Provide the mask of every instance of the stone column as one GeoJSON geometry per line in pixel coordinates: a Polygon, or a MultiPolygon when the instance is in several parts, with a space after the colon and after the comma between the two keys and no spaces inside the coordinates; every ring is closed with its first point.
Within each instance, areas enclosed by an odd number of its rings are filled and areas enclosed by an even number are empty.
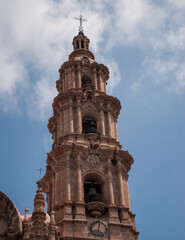
{"type": "Polygon", "coordinates": [[[73,117],[73,102],[71,98],[69,101],[69,132],[72,133],[74,132],[73,117]]]}
{"type": "Polygon", "coordinates": [[[117,127],[117,121],[115,117],[115,137],[118,142],[118,140],[117,127]]]}
{"type": "Polygon", "coordinates": [[[58,172],[55,173],[54,186],[54,204],[57,205],[58,203],[58,198],[57,191],[58,193],[57,189],[58,191],[57,186],[58,172]]]}
{"type": "Polygon", "coordinates": [[[52,211],[50,215],[50,219],[49,228],[48,240],[55,240],[56,238],[56,225],[54,217],[54,212],[52,211]]]}
{"type": "Polygon", "coordinates": [[[95,67],[94,70],[94,89],[97,90],[97,72],[95,67]]]}
{"type": "Polygon", "coordinates": [[[67,71],[68,79],[68,88],[69,90],[72,86],[71,75],[71,70],[72,69],[68,68],[68,73],[67,71]]]}
{"type": "Polygon", "coordinates": [[[66,156],[66,201],[71,201],[71,189],[70,174],[70,153],[67,153],[66,156]]]}
{"type": "Polygon", "coordinates": [[[73,64],[71,71],[71,78],[72,84],[72,88],[75,88],[75,71],[74,66],[73,64]]]}
{"type": "Polygon", "coordinates": [[[87,49],[86,46],[87,41],[85,39],[84,41],[84,49],[87,49]]]}
{"type": "Polygon", "coordinates": [[[81,166],[81,159],[79,154],[77,157],[77,200],[78,202],[82,202],[83,197],[82,194],[82,188],[83,190],[82,181],[81,166]]]}
{"type": "Polygon", "coordinates": [[[112,182],[112,178],[111,165],[111,161],[112,160],[108,159],[108,185],[109,197],[109,201],[110,205],[114,205],[115,204],[114,199],[113,187],[112,182]]]}
{"type": "Polygon", "coordinates": [[[102,135],[105,136],[105,125],[104,116],[103,105],[101,102],[100,107],[100,117],[101,131],[102,135]]]}
{"type": "Polygon", "coordinates": [[[81,109],[81,104],[80,99],[77,99],[77,131],[78,133],[82,133],[82,124],[81,109]]]}
{"type": "Polygon", "coordinates": [[[104,92],[104,82],[102,76],[102,71],[100,68],[99,73],[99,79],[100,89],[99,90],[103,92],[104,92]]]}
{"type": "Polygon", "coordinates": [[[123,183],[124,189],[124,202],[126,207],[129,208],[130,208],[130,204],[129,193],[128,180],[125,178],[123,178],[123,181],[124,185],[123,183]]]}
{"type": "Polygon", "coordinates": [[[64,90],[65,92],[68,88],[68,73],[66,68],[65,70],[65,77],[64,86],[64,90]]]}
{"type": "Polygon", "coordinates": [[[99,77],[98,75],[99,87],[98,85],[99,89],[97,90],[101,91],[101,80],[102,82],[101,75],[101,69],[99,69],[99,77]]]}
{"type": "Polygon", "coordinates": [[[63,133],[66,134],[67,133],[69,128],[68,125],[68,110],[66,104],[64,104],[63,107],[63,133]]]}
{"type": "Polygon", "coordinates": [[[122,171],[119,161],[118,162],[118,170],[117,168],[118,172],[119,185],[119,189],[120,201],[120,205],[123,206],[124,206],[124,199],[123,186],[123,182],[122,171]]]}
{"type": "Polygon", "coordinates": [[[60,134],[60,114],[58,111],[57,116],[57,144],[59,142],[60,134]]]}
{"type": "Polygon", "coordinates": [[[108,136],[111,137],[112,137],[112,129],[111,131],[112,126],[111,122],[111,118],[110,105],[107,106],[107,110],[108,124],[108,136]]]}
{"type": "Polygon", "coordinates": [[[65,88],[65,74],[63,70],[62,75],[62,89],[64,92],[65,88]]]}
{"type": "Polygon", "coordinates": [[[60,138],[63,134],[63,109],[61,105],[60,108],[60,138]]]}
{"type": "Polygon", "coordinates": [[[81,88],[81,68],[80,64],[78,64],[77,69],[77,88],[81,88]]]}

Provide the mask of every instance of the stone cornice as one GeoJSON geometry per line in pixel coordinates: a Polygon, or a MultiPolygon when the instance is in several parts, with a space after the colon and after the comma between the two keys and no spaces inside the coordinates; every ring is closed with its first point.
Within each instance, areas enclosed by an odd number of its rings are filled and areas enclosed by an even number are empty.
{"type": "Polygon", "coordinates": [[[87,56],[92,59],[94,60],[95,58],[92,52],[86,49],[76,49],[78,50],[74,50],[69,56],[69,60],[73,60],[76,58],[74,57],[81,56],[87,56]]]}
{"type": "Polygon", "coordinates": [[[74,67],[74,65],[78,62],[74,60],[69,60],[67,61],[62,64],[60,69],[59,70],[60,75],[61,74],[65,72],[65,71],[68,67],[72,68],[70,67],[74,67]]]}
{"type": "Polygon", "coordinates": [[[126,169],[127,172],[129,172],[131,168],[132,163],[133,165],[134,160],[131,155],[130,155],[128,151],[121,150],[117,150],[115,156],[115,157],[118,162],[119,160],[122,165],[123,163],[123,165],[126,169]]]}
{"type": "Polygon", "coordinates": [[[109,70],[106,66],[102,64],[98,64],[97,62],[93,62],[90,66],[91,69],[96,69],[95,72],[98,70],[99,71],[100,69],[105,76],[105,78],[106,82],[109,78],[109,70]]]}
{"type": "Polygon", "coordinates": [[[82,99],[82,102],[86,102],[89,97],[95,106],[96,104],[97,109],[104,109],[104,111],[106,111],[110,110],[111,114],[116,118],[117,118],[119,114],[121,109],[121,105],[119,100],[115,97],[109,95],[103,94],[96,95],[95,91],[91,90],[85,91],[86,92],[79,91],[76,89],[70,89],[66,91],[58,94],[54,99],[53,106],[54,112],[58,112],[59,108],[57,107],[62,104],[67,103],[75,98],[82,99]],[[108,107],[110,109],[107,109],[107,105],[108,107]]]}
{"type": "Polygon", "coordinates": [[[50,118],[48,124],[48,128],[50,133],[53,134],[54,128],[56,127],[57,121],[56,123],[57,119],[56,121],[56,116],[54,116],[50,118]]]}

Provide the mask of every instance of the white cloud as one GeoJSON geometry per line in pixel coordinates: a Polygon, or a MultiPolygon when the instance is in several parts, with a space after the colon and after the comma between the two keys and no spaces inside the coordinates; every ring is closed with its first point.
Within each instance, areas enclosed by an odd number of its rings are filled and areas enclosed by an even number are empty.
{"type": "MultiPolygon", "coordinates": [[[[100,12],[104,5],[95,1],[90,5],[76,0],[68,1],[54,1],[36,0],[28,1],[18,0],[16,1],[10,0],[0,2],[0,20],[1,24],[0,31],[1,36],[0,43],[1,52],[0,61],[1,66],[0,81],[1,85],[0,90],[0,97],[9,95],[9,100],[15,103],[19,101],[20,96],[17,94],[24,84],[29,84],[29,91],[25,91],[25,99],[37,99],[37,104],[33,103],[32,116],[36,116],[36,113],[41,112],[40,117],[44,117],[46,110],[46,104],[51,101],[54,91],[56,79],[50,79],[46,76],[56,75],[58,69],[64,60],[67,60],[67,56],[72,50],[72,38],[78,32],[77,27],[80,24],[73,19],[78,16],[80,11],[80,5],[84,6],[87,12],[89,28],[89,37],[91,41],[91,47],[94,51],[98,51],[98,43],[102,40],[101,36],[104,28],[102,26],[106,22],[105,18],[100,12]],[[99,6],[99,12],[95,12],[99,6]],[[42,86],[44,80],[44,89],[42,86]],[[98,24],[93,24],[98,21],[98,24]]],[[[7,99],[3,97],[2,107],[6,106],[8,109],[7,99]]]]}
{"type": "Polygon", "coordinates": [[[121,1],[123,0],[119,0],[115,2],[114,13],[115,17],[112,20],[114,21],[114,25],[112,27],[112,35],[115,39],[111,38],[112,44],[116,41],[120,44],[127,45],[134,44],[134,45],[142,47],[143,44],[145,44],[144,47],[152,42],[153,37],[155,38],[156,34],[158,35],[159,30],[164,26],[164,22],[167,16],[166,11],[153,2],[145,0],[135,0],[131,1],[127,0],[121,1]]]}
{"type": "MultiPolygon", "coordinates": [[[[9,102],[14,102],[14,105],[18,104],[21,97],[20,93],[24,87],[25,99],[33,99],[32,114],[28,115],[36,116],[39,111],[40,117],[45,118],[47,110],[46,105],[51,102],[55,91],[55,79],[50,79],[50,76],[56,76],[57,69],[72,51],[72,38],[76,34],[79,23],[73,19],[77,16],[82,8],[84,17],[88,18],[88,22],[84,24],[84,30],[91,42],[90,48],[98,55],[102,46],[101,53],[110,54],[112,47],[133,46],[144,50],[145,58],[148,59],[148,68],[158,73],[166,76],[172,72],[177,85],[183,86],[183,71],[180,66],[182,60],[180,56],[185,45],[185,28],[183,20],[183,13],[184,1],[180,1],[165,0],[161,5],[159,2],[146,0],[118,0],[114,2],[107,0],[100,1],[96,0],[82,1],[74,0],[68,1],[34,0],[30,1],[18,0],[0,0],[0,47],[1,51],[0,60],[1,69],[0,76],[0,89],[1,107],[6,109],[10,106],[9,102]],[[168,52],[169,61],[163,56],[168,52]],[[25,89],[29,86],[29,90],[25,89]]],[[[110,79],[108,87],[108,91],[111,93],[120,80],[118,65],[110,56],[107,64],[110,69],[110,79]]],[[[138,83],[134,83],[132,87],[135,92],[144,81],[145,76],[141,76],[136,79],[143,79],[138,83]]]]}
{"type": "Polygon", "coordinates": [[[49,152],[51,149],[52,143],[52,139],[51,138],[49,139],[47,135],[43,135],[42,141],[43,149],[44,147],[44,152],[49,152]]]}
{"type": "Polygon", "coordinates": [[[161,59],[157,59],[153,60],[148,60],[148,64],[147,61],[145,61],[153,70],[154,71],[161,75],[168,74],[170,72],[174,71],[177,67],[177,62],[168,59],[167,61],[161,61],[161,59]]]}
{"type": "Polygon", "coordinates": [[[109,61],[105,61],[105,63],[109,69],[110,73],[110,79],[108,80],[107,91],[110,95],[111,94],[113,93],[113,89],[118,85],[121,79],[120,73],[119,70],[118,65],[115,61],[111,60],[109,61]]]}
{"type": "MultiPolygon", "coordinates": [[[[0,107],[7,113],[9,109],[14,110],[15,110],[17,106],[19,98],[17,89],[19,86],[22,90],[26,89],[26,88],[28,84],[27,80],[28,76],[27,71],[24,65],[19,56],[16,56],[12,50],[11,47],[9,48],[1,43],[0,42],[0,48],[1,50],[0,57],[0,107]]],[[[19,91],[19,96],[21,93],[21,91],[19,91]]]]}
{"type": "Polygon", "coordinates": [[[51,81],[51,79],[48,79],[44,77],[45,78],[43,78],[35,84],[32,94],[28,100],[29,102],[28,101],[29,106],[28,111],[29,116],[33,117],[37,119],[43,119],[48,118],[49,114],[52,110],[52,103],[53,99],[57,94],[57,93],[54,82],[51,81]]]}
{"type": "Polygon", "coordinates": [[[172,91],[177,91],[175,92],[179,93],[183,90],[185,89],[185,62],[184,62],[181,64],[180,65],[177,72],[176,73],[176,80],[172,86],[172,87],[168,89],[172,91]]]}

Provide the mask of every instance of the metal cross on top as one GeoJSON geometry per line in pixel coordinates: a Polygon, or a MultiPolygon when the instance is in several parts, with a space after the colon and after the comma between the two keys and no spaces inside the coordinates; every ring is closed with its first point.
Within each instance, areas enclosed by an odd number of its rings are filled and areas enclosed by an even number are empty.
{"type": "Polygon", "coordinates": [[[87,22],[87,19],[83,19],[83,18],[81,11],[79,17],[76,17],[73,19],[78,20],[80,21],[79,32],[83,32],[83,29],[82,22],[87,22]]]}
{"type": "Polygon", "coordinates": [[[41,179],[42,171],[44,171],[41,167],[40,169],[36,169],[40,172],[40,177],[41,179]]]}

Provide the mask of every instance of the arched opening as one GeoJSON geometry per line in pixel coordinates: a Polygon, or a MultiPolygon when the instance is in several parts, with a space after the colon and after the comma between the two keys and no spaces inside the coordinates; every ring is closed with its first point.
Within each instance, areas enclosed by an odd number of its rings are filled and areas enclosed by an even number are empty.
{"type": "Polygon", "coordinates": [[[85,202],[87,203],[95,201],[99,200],[98,199],[98,197],[101,201],[101,199],[100,195],[102,195],[102,183],[98,181],[92,180],[85,180],[84,185],[84,192],[85,202]]]}
{"type": "Polygon", "coordinates": [[[99,177],[96,173],[91,173],[85,177],[84,186],[84,198],[85,200],[87,213],[88,213],[93,217],[98,217],[102,216],[105,212],[106,208],[106,203],[107,203],[106,199],[103,195],[103,183],[99,177]]]}
{"type": "Polygon", "coordinates": [[[79,49],[79,40],[77,40],[77,49],[79,49]]]}
{"type": "Polygon", "coordinates": [[[88,88],[89,87],[94,90],[94,86],[93,86],[91,78],[87,76],[83,76],[82,79],[81,83],[82,82],[81,84],[82,88],[88,88]]]}
{"type": "Polygon", "coordinates": [[[84,48],[84,40],[82,38],[81,43],[81,48],[84,48]]]}
{"type": "Polygon", "coordinates": [[[85,134],[90,133],[94,133],[99,134],[98,130],[97,129],[97,124],[96,120],[90,117],[83,117],[82,121],[83,129],[83,133],[85,134]]]}

